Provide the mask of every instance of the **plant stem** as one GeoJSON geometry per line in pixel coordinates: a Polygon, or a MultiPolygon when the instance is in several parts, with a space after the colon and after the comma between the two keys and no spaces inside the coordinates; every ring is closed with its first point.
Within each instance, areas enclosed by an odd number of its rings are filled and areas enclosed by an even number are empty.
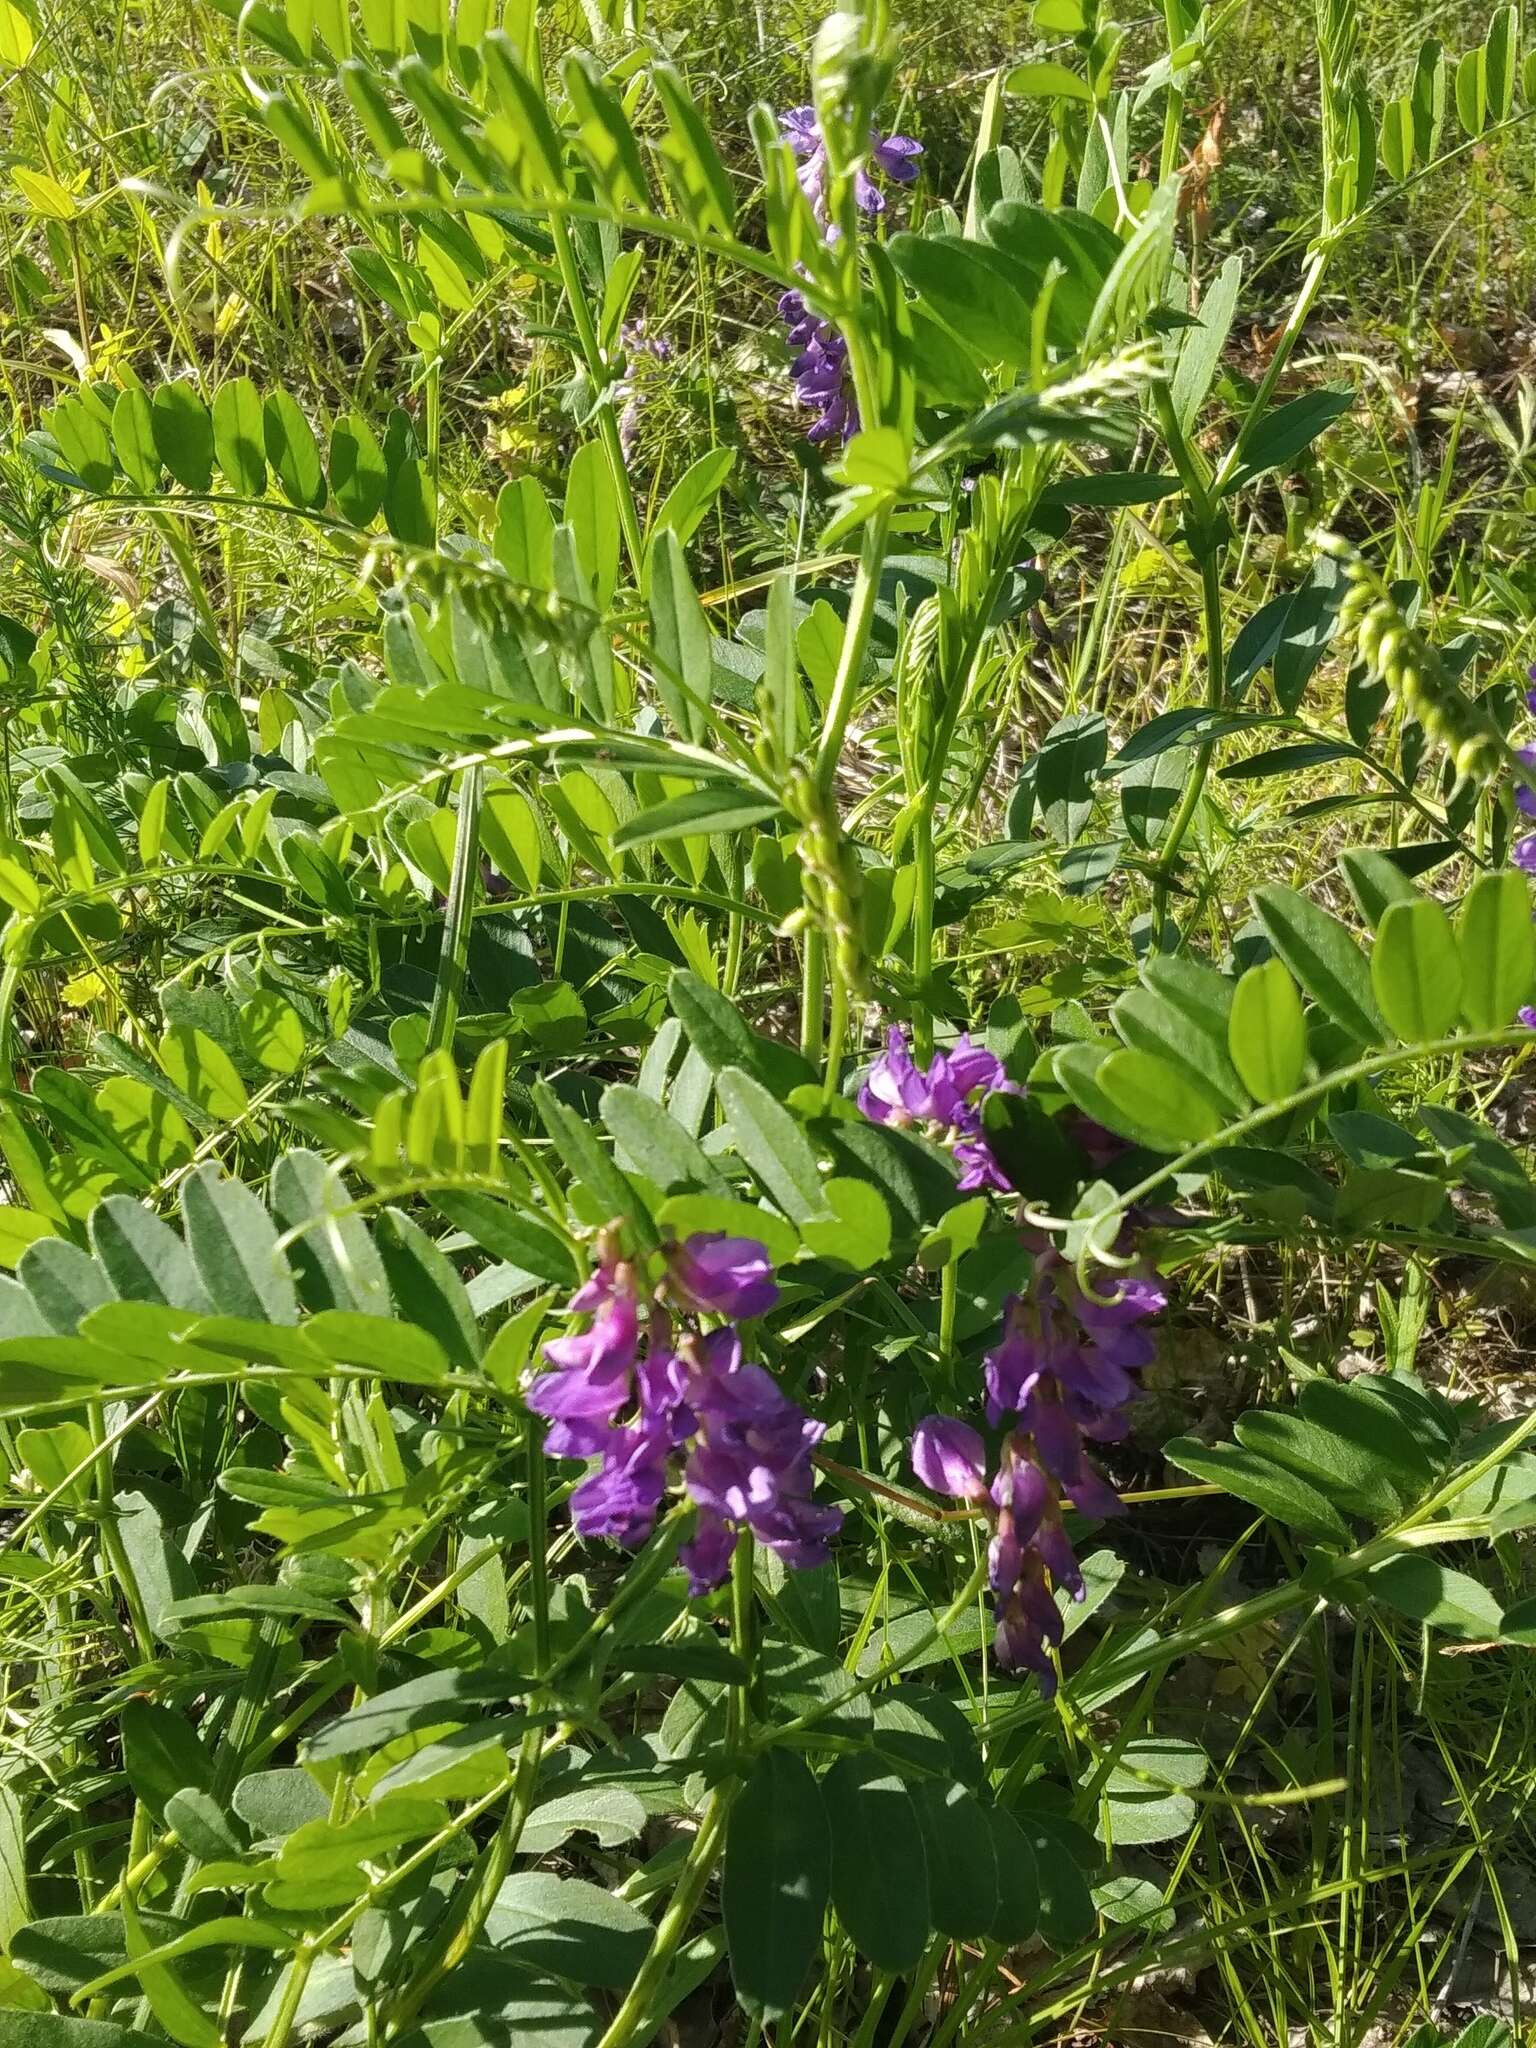
{"type": "Polygon", "coordinates": [[[875,611],[890,524],[889,510],[879,512],[866,523],[836,674],[824,715],[816,759],[816,779],[825,793],[833,789],[852,708],[859,689],[875,611]]]}
{"type": "Polygon", "coordinates": [[[632,2048],[652,2019],[656,1996],[707,1886],[723,1844],[727,1817],[741,1781],[729,1778],[714,1791],[672,1897],[659,1922],[650,1949],[612,2023],[602,2036],[596,2048],[632,2048]]]}
{"type": "MultiPolygon", "coordinates": [[[[563,216],[551,215],[549,224],[569,311],[585,367],[599,388],[607,381],[607,367],[586,299],[567,222],[563,216]]],[[[631,570],[637,584],[641,581],[644,551],[640,521],[626,459],[619,436],[618,423],[612,404],[603,403],[597,407],[597,426],[610,471],[631,570]]]]}
{"type": "Polygon", "coordinates": [[[446,1047],[451,1052],[466,973],[468,945],[479,878],[479,830],[484,770],[478,763],[466,771],[461,790],[452,869],[439,963],[427,1034],[428,1051],[446,1047]]]}

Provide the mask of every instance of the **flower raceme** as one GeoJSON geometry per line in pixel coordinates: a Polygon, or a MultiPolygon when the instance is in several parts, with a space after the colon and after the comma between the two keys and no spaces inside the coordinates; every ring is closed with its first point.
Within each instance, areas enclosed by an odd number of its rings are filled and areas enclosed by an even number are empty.
{"type": "Polygon", "coordinates": [[[984,1189],[1010,1193],[1011,1186],[983,1136],[982,1107],[990,1094],[1020,1092],[997,1057],[962,1034],[950,1049],[938,1052],[926,1070],[917,1067],[901,1027],[890,1027],[886,1050],[873,1063],[858,1096],[859,1108],[872,1120],[900,1127],[921,1127],[938,1140],[949,1142],[960,1172],[959,1192],[984,1189]]]}
{"type": "Polygon", "coordinates": [[[587,1329],[544,1345],[547,1367],[526,1389],[527,1406],[548,1421],[544,1450],[551,1456],[598,1460],[570,1497],[571,1520],[578,1533],[636,1547],[649,1538],[676,1471],[699,1512],[694,1536],[680,1553],[696,1596],[724,1582],[742,1528],[793,1568],[820,1564],[842,1521],[841,1510],[814,1503],[812,1453],[825,1431],[787,1397],[764,1366],[745,1360],[736,1324],[767,1313],[779,1298],[768,1253],[756,1240],[701,1233],[664,1250],[664,1277],[647,1291],[639,1265],[622,1257],[612,1234],[604,1234],[595,1271],[568,1303],[569,1313],[591,1317],[587,1329]],[[723,1325],[704,1333],[696,1324],[699,1316],[721,1317],[723,1325]]]}
{"type": "MultiPolygon", "coordinates": [[[[817,414],[806,433],[812,443],[846,441],[860,429],[860,415],[850,384],[847,344],[834,325],[813,313],[799,290],[788,290],[777,301],[789,344],[796,352],[790,373],[800,403],[817,414]]],[[[780,128],[799,161],[797,180],[826,239],[835,240],[838,231],[827,212],[828,155],[813,107],[801,105],[780,115],[780,128]]],[[[907,185],[916,178],[923,145],[908,137],[897,135],[882,137],[872,128],[868,160],[888,181],[907,185]]],[[[885,197],[866,169],[861,167],[854,174],[854,204],[869,218],[885,211],[885,197]]]]}
{"type": "Polygon", "coordinates": [[[919,1423],[911,1443],[912,1467],[922,1484],[982,1509],[993,1527],[988,1557],[995,1622],[994,1652],[1003,1668],[1033,1670],[1047,1698],[1055,1691],[1055,1671],[1048,1652],[1061,1643],[1064,1623],[1053,1592],[1063,1588],[1075,1602],[1084,1598],[1084,1580],[1061,1517],[1066,1504],[1097,1520],[1122,1511],[1120,1498],[1086,1456],[1086,1444],[1119,1440],[1125,1433],[1127,1406],[1136,1389],[1131,1375],[1152,1357],[1152,1339],[1141,1325],[1166,1304],[1162,1285],[1152,1273],[1116,1274],[1085,1293],[1060,1255],[1047,1248],[1037,1258],[1028,1290],[1008,1302],[1001,1339],[983,1360],[987,1421],[1006,1425],[995,1469],[989,1479],[986,1443],[976,1428],[956,1418],[932,1414],[919,1423]]]}

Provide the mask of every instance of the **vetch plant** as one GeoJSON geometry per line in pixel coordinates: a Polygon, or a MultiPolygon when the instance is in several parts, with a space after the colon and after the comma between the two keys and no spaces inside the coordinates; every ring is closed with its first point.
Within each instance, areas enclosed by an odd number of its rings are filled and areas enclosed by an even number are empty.
{"type": "Polygon", "coordinates": [[[1497,2001],[1466,1974],[1494,1926],[1516,1985],[1536,1728],[1528,1548],[1536,1480],[1525,1375],[1536,1200],[1524,1105],[1536,992],[1523,690],[1531,405],[1448,357],[1522,298],[1530,77],[1516,9],[1492,8],[1478,41],[1408,50],[1386,1],[1320,0],[1310,21],[1176,0],[1125,32],[1092,0],[963,22],[866,3],[824,21],[786,115],[784,11],[449,6],[218,5],[169,30],[0,0],[9,166],[0,666],[0,2048],[342,2048],[634,2048],[664,2037],[904,2048],[1142,2037],[1412,2045],[1444,2010],[1497,2001]],[[1416,360],[1434,333],[1415,409],[1358,365],[1416,360]],[[779,306],[798,416],[760,330],[779,306]]]}

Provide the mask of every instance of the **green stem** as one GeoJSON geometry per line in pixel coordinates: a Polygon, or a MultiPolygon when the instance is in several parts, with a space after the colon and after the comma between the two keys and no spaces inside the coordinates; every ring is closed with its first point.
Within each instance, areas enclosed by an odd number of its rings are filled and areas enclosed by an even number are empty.
{"type": "Polygon", "coordinates": [[[439,964],[427,1034],[427,1050],[432,1051],[445,1047],[451,1052],[465,978],[474,904],[479,882],[479,831],[484,769],[477,764],[466,771],[461,790],[453,862],[439,964]]]}
{"type": "Polygon", "coordinates": [[[740,1782],[731,1778],[715,1789],[672,1897],[656,1929],[650,1949],[630,1989],[608,2029],[603,2034],[596,2048],[630,2048],[641,2040],[654,2020],[653,2008],[673,1958],[698,1907],[723,1846],[726,1821],[740,1782]]]}
{"type": "Polygon", "coordinates": [[[826,952],[824,938],[818,929],[806,931],[802,957],[800,1048],[803,1056],[813,1064],[819,1061],[824,1023],[825,967],[826,952]]]}
{"type": "Polygon", "coordinates": [[[891,517],[888,509],[877,514],[866,523],[836,674],[824,715],[816,759],[816,777],[823,791],[832,791],[853,706],[856,701],[875,612],[891,517]]]}
{"type": "Polygon", "coordinates": [[[732,1557],[731,1576],[731,1634],[733,1650],[747,1668],[748,1677],[732,1691],[729,1722],[729,1746],[735,1749],[745,1741],[751,1726],[754,1634],[753,1622],[755,1593],[755,1542],[750,1529],[740,1530],[732,1557]]]}
{"type": "MultiPolygon", "coordinates": [[[[551,215],[549,224],[571,320],[577,336],[581,357],[594,382],[601,388],[608,380],[608,370],[586,299],[567,222],[563,216],[551,215]]],[[[613,406],[604,402],[597,407],[598,432],[608,462],[632,573],[638,585],[641,579],[644,551],[640,520],[613,406]]]]}
{"type": "MultiPolygon", "coordinates": [[[[1185,101],[1183,92],[1170,75],[1166,99],[1160,161],[1159,183],[1164,183],[1173,175],[1178,163],[1182,120],[1185,101]]],[[[1164,22],[1170,60],[1184,38],[1176,0],[1164,0],[1164,22]]]]}

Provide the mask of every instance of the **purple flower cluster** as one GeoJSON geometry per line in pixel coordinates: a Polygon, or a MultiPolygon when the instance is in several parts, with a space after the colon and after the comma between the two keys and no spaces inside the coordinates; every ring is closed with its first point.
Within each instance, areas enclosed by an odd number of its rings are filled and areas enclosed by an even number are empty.
{"type": "MultiPolygon", "coordinates": [[[[828,154],[814,108],[804,104],[779,115],[781,131],[800,161],[796,177],[817,221],[826,229],[832,228],[827,215],[828,154]]],[[[921,143],[903,135],[882,136],[871,126],[869,145],[869,162],[892,183],[904,185],[914,181],[918,173],[917,159],[924,153],[921,143]]],[[[854,174],[854,200],[861,212],[872,218],[884,213],[886,203],[882,191],[862,167],[854,174]]]]}
{"type": "Polygon", "coordinates": [[[841,1510],[814,1504],[811,1454],[825,1432],[789,1399],[762,1365],[744,1361],[737,1323],[766,1313],[779,1299],[766,1249],[754,1240],[704,1234],[665,1249],[665,1277],[645,1295],[640,1270],[605,1237],[596,1271],[569,1303],[569,1312],[593,1318],[585,1331],[544,1345],[548,1367],[526,1390],[527,1406],[549,1422],[544,1448],[550,1456],[598,1459],[570,1497],[572,1524],[582,1536],[603,1536],[634,1548],[650,1537],[677,1463],[686,1492],[699,1508],[696,1532],[681,1554],[695,1596],[723,1583],[742,1527],[793,1568],[820,1564],[842,1521],[841,1510]],[[690,1319],[703,1314],[725,1318],[724,1325],[703,1334],[690,1319]]]}
{"type": "Polygon", "coordinates": [[[935,1138],[949,1141],[961,1174],[958,1186],[962,1193],[986,1188],[1008,1193],[1012,1188],[983,1137],[982,1107],[990,1094],[1020,1092],[998,1058],[963,1034],[948,1051],[938,1051],[926,1070],[917,1067],[902,1029],[890,1027],[886,1050],[873,1064],[857,1098],[861,1111],[872,1120],[901,1127],[922,1127],[935,1138]]]}
{"type": "Polygon", "coordinates": [[[808,309],[801,291],[791,289],[780,297],[777,308],[786,325],[786,340],[797,352],[790,368],[798,401],[817,415],[807,430],[807,438],[816,445],[826,441],[846,441],[859,431],[860,414],[849,380],[847,345],[837,328],[808,309]]]}
{"type": "MultiPolygon", "coordinates": [[[[847,344],[832,324],[819,318],[807,305],[800,290],[788,290],[777,301],[789,344],[797,352],[790,370],[799,402],[816,414],[806,437],[814,443],[845,441],[858,431],[861,417],[850,385],[847,344]]],[[[801,105],[780,115],[781,130],[799,160],[798,180],[815,217],[829,240],[837,238],[837,229],[827,216],[829,162],[825,143],[813,107],[801,105]]],[[[923,145],[900,134],[882,137],[872,127],[868,162],[893,184],[910,184],[916,177],[923,145]]],[[[854,174],[854,201],[862,213],[873,218],[885,211],[885,195],[864,168],[854,174]]]]}
{"type": "Polygon", "coordinates": [[[639,367],[644,363],[659,365],[669,361],[673,353],[671,341],[664,335],[651,336],[644,318],[623,325],[620,336],[627,358],[625,373],[613,386],[614,399],[622,402],[618,428],[621,447],[626,459],[632,459],[637,449],[645,393],[639,367]]]}
{"type": "Polygon", "coordinates": [[[1126,1407],[1136,1390],[1131,1375],[1151,1359],[1154,1344],[1141,1324],[1165,1305],[1166,1293],[1153,1273],[1117,1275],[1088,1295],[1060,1256],[1048,1248],[1037,1257],[1028,1292],[1009,1301],[1000,1342],[984,1359],[987,1421],[995,1427],[1008,1420],[994,1475],[988,1481],[986,1446],[978,1430],[955,1418],[932,1414],[918,1425],[911,1444],[912,1467],[923,1484],[984,1509],[992,1525],[988,1567],[995,1614],[995,1655],[1003,1668],[1034,1670],[1047,1697],[1055,1691],[1055,1672],[1047,1651],[1062,1641],[1063,1627],[1055,1587],[1081,1601],[1085,1583],[1061,1519],[1064,1503],[1097,1520],[1121,1511],[1121,1499],[1085,1455],[1086,1444],[1119,1440],[1126,1431],[1126,1407]]]}

